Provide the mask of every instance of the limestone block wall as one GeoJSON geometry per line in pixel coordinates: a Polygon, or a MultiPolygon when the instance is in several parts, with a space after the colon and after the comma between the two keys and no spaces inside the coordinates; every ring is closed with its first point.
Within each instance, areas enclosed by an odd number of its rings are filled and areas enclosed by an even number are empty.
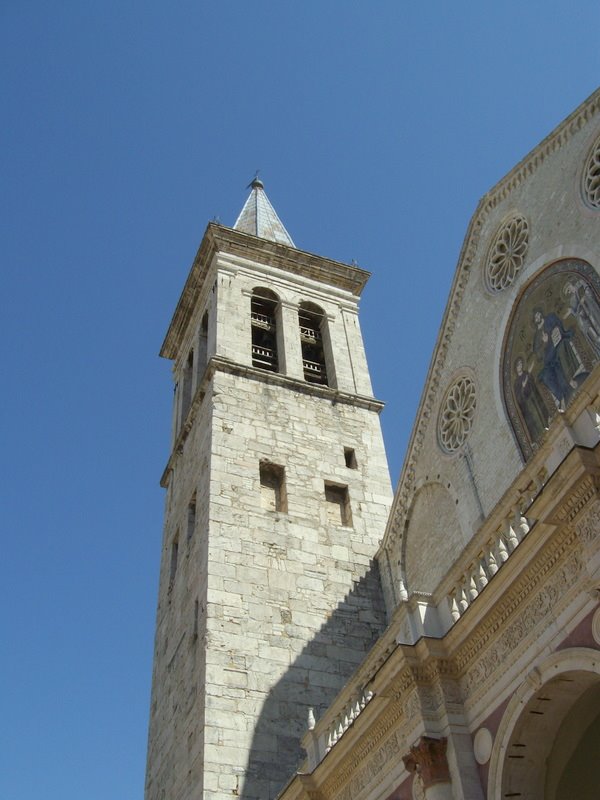
{"type": "Polygon", "coordinates": [[[363,658],[386,624],[378,577],[372,558],[385,526],[391,492],[377,413],[280,386],[219,372],[214,379],[207,607],[205,756],[204,775],[206,797],[230,797],[232,792],[249,800],[273,798],[302,758],[298,741],[306,730],[309,707],[323,711],[363,658]],[[284,468],[287,511],[272,511],[261,506],[260,461],[266,461],[284,468]],[[325,494],[325,481],[348,488],[351,525],[333,521],[325,494]],[[347,467],[343,447],[355,450],[356,468],[347,467]]]}
{"type": "Polygon", "coordinates": [[[357,300],[350,295],[280,271],[220,261],[217,256],[210,270],[173,367],[178,389],[175,402],[174,449],[166,475],[167,501],[158,608],[146,799],[242,796],[251,800],[273,798],[301,760],[300,740],[306,729],[309,707],[318,715],[342,687],[386,625],[377,565],[372,560],[385,528],[391,501],[391,487],[377,408],[350,396],[372,394],[357,317],[357,300]],[[284,373],[291,383],[251,367],[250,295],[255,286],[271,286],[281,299],[284,373]],[[326,313],[330,355],[335,361],[330,383],[345,396],[310,386],[303,380],[297,309],[306,300],[318,304],[326,313]],[[265,486],[261,485],[261,463],[278,468],[283,479],[283,508],[275,510],[265,502],[265,486]],[[192,379],[187,407],[182,390],[193,350],[192,379]],[[207,361],[216,356],[206,375],[197,360],[204,346],[207,361]],[[191,535],[189,520],[193,500],[195,518],[191,535]],[[204,314],[208,315],[208,330],[202,335],[204,314]]]}
{"type": "Polygon", "coordinates": [[[173,446],[186,420],[189,403],[184,401],[184,393],[189,401],[194,397],[204,375],[208,363],[217,351],[217,307],[216,303],[217,293],[216,270],[209,269],[202,291],[187,328],[186,334],[173,368],[174,390],[171,445],[173,446]],[[188,366],[191,356],[193,363],[190,371],[188,366]],[[189,388],[184,387],[189,380],[189,388]]]}
{"type": "Polygon", "coordinates": [[[156,628],[146,783],[146,800],[160,800],[171,797],[202,796],[205,700],[203,689],[205,678],[206,604],[210,494],[211,426],[211,400],[209,391],[198,411],[196,421],[177,458],[172,459],[171,470],[167,475],[167,488],[156,628]],[[196,513],[190,517],[191,502],[196,513]]]}

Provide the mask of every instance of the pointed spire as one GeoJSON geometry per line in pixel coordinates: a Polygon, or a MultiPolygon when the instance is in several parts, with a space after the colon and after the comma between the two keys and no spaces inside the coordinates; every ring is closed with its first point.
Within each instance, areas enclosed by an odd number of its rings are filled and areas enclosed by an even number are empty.
{"type": "Polygon", "coordinates": [[[264,190],[264,186],[257,174],[249,185],[251,192],[234,225],[234,229],[263,238],[295,247],[294,243],[270,202],[264,190]]]}

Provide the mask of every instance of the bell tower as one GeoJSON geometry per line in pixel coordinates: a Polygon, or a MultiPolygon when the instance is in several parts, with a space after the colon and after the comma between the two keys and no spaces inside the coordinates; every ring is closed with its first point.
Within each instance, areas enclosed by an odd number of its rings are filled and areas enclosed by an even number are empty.
{"type": "Polygon", "coordinates": [[[171,452],[162,477],[166,503],[156,630],[145,800],[197,800],[201,798],[263,800],[274,799],[302,760],[301,740],[310,714],[317,716],[332,701],[385,626],[385,613],[374,556],[382,537],[391,503],[391,488],[379,420],[382,404],[373,397],[358,319],[358,301],[369,275],[364,270],[298,250],[267,198],[261,180],[254,179],[248,199],[233,228],[209,223],[164,340],[160,355],[173,361],[175,388],[171,452]]]}

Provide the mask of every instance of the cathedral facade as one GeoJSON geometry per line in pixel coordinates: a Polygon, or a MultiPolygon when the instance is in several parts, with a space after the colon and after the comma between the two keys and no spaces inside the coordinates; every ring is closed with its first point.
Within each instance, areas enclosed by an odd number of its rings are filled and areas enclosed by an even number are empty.
{"type": "Polygon", "coordinates": [[[414,800],[597,797],[600,730],[600,89],[482,198],[468,228],[398,485],[392,497],[379,420],[382,404],[373,397],[358,319],[358,303],[367,272],[296,249],[257,178],[234,228],[209,224],[160,352],[174,363],[175,394],[172,449],[162,480],[167,496],[157,620],[146,788],[146,800],[226,800],[414,800]]]}

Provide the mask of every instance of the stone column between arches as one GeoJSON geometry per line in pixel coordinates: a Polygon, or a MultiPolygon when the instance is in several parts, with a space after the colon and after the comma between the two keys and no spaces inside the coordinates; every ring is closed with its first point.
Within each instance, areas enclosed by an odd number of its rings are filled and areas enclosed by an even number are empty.
{"type": "Polygon", "coordinates": [[[418,742],[410,748],[409,753],[402,759],[407,770],[414,775],[413,780],[421,780],[426,800],[452,800],[453,796],[448,761],[446,756],[447,744],[447,738],[436,739],[432,737],[422,736],[418,742]]]}
{"type": "Polygon", "coordinates": [[[280,370],[290,377],[304,381],[304,376],[299,332],[298,309],[297,305],[286,301],[280,301],[281,324],[279,329],[282,340],[280,344],[280,352],[282,360],[282,364],[280,370]]]}

